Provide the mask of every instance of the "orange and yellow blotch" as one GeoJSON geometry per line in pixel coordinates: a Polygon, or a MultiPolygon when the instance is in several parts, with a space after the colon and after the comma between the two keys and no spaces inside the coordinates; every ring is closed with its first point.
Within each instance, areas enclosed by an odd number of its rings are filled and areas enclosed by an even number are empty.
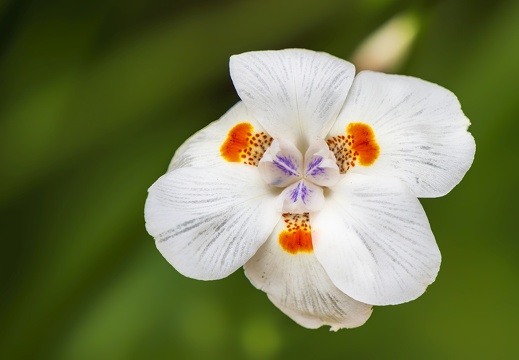
{"type": "Polygon", "coordinates": [[[220,148],[220,153],[223,159],[229,162],[240,162],[245,164],[257,166],[266,149],[270,146],[273,139],[264,132],[255,133],[253,125],[245,121],[234,126],[228,133],[226,138],[220,148]]]}
{"type": "Polygon", "coordinates": [[[354,152],[354,156],[358,157],[359,164],[363,166],[369,166],[373,164],[378,157],[380,152],[380,148],[375,138],[374,130],[368,125],[364,123],[356,122],[358,123],[351,123],[347,126],[346,131],[349,144],[354,152]]]}
{"type": "Polygon", "coordinates": [[[362,166],[369,166],[374,164],[380,154],[380,147],[376,140],[375,134],[372,128],[367,124],[360,122],[356,122],[348,124],[345,135],[340,135],[327,138],[326,141],[330,149],[334,154],[338,166],[341,174],[346,173],[348,169],[354,167],[358,164],[362,166]]]}
{"type": "Polygon", "coordinates": [[[300,214],[283,214],[283,219],[286,227],[280,232],[278,238],[281,248],[288,253],[295,255],[299,253],[313,253],[313,247],[311,231],[308,213],[300,214]]]}

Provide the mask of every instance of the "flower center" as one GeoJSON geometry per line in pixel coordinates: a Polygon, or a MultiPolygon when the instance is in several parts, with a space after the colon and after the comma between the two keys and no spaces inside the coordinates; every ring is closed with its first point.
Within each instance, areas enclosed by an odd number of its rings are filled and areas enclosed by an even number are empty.
{"type": "Polygon", "coordinates": [[[310,145],[304,156],[294,145],[278,140],[274,140],[271,145],[265,152],[258,165],[259,170],[263,178],[269,185],[284,188],[281,194],[283,201],[282,213],[302,214],[320,210],[324,204],[323,187],[333,186],[339,179],[340,173],[335,157],[324,140],[319,140],[310,145]]]}

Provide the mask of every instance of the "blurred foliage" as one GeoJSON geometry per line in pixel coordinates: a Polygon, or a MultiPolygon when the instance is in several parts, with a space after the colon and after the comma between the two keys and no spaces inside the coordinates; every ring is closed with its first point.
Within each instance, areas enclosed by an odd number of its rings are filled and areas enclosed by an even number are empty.
{"type": "Polygon", "coordinates": [[[198,0],[72,1],[0,0],[0,187],[1,235],[0,359],[283,359],[287,358],[502,359],[519,358],[515,332],[518,320],[519,240],[516,232],[519,173],[515,134],[519,133],[519,71],[519,1],[472,1],[324,0],[303,2],[292,0],[198,0]],[[421,30],[398,72],[417,76],[449,88],[459,97],[477,143],[476,161],[461,185],[444,198],[423,201],[444,258],[439,278],[419,300],[395,307],[377,307],[371,319],[361,328],[330,333],[326,328],[310,331],[298,326],[274,307],[263,293],[254,289],[240,271],[218,282],[202,282],[181,277],[157,252],[143,225],[143,207],[147,189],[164,171],[174,151],[190,135],[224,113],[238,99],[228,75],[228,56],[250,50],[301,47],[325,51],[348,60],[363,40],[393,16],[408,12],[415,14],[421,30]]]}

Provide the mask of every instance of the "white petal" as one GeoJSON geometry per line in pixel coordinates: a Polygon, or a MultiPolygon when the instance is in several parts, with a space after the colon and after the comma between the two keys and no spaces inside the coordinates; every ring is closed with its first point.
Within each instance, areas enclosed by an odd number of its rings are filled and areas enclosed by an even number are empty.
{"type": "Polygon", "coordinates": [[[343,135],[348,124],[354,122],[361,122],[371,126],[375,134],[376,140],[380,148],[380,155],[371,166],[358,166],[348,171],[380,176],[397,177],[406,183],[418,197],[435,197],[444,195],[460,182],[472,163],[475,150],[474,138],[466,131],[470,123],[461,110],[458,100],[451,92],[435,84],[411,77],[365,71],[358,74],[349,93],[344,107],[330,133],[331,136],[343,135]]]}
{"type": "Polygon", "coordinates": [[[183,167],[197,167],[210,166],[227,162],[222,158],[220,149],[227,137],[231,129],[238,124],[246,122],[251,124],[254,128],[255,132],[260,132],[264,131],[261,126],[248,110],[243,102],[238,102],[221,117],[196,133],[180,146],[176,152],[169,166],[168,171],[183,167]]]}
{"type": "Polygon", "coordinates": [[[271,51],[249,52],[231,57],[230,66],[232,80],[240,97],[271,136],[278,139],[282,138],[296,145],[301,150],[305,150],[316,138],[322,138],[327,134],[343,104],[354,75],[354,65],[325,53],[321,53],[300,49],[288,49],[279,51],[271,51]]]}
{"type": "Polygon", "coordinates": [[[441,256],[425,214],[419,202],[409,189],[397,179],[372,177],[363,175],[347,173],[335,187],[331,188],[324,208],[312,216],[313,241],[315,254],[335,285],[344,292],[356,300],[376,305],[385,305],[402,303],[415,299],[423,293],[428,285],[434,281],[439,269],[441,256]]]}
{"type": "Polygon", "coordinates": [[[285,187],[302,178],[301,171],[303,164],[303,158],[301,152],[291,144],[283,141],[274,140],[263,156],[259,163],[258,168],[262,177],[267,184],[278,187],[285,187]]]}
{"type": "Polygon", "coordinates": [[[164,175],[150,188],[145,208],[146,229],[155,238],[157,247],[166,259],[181,273],[189,277],[205,280],[217,279],[227,276],[243,265],[265,241],[280,218],[280,205],[276,195],[265,185],[256,168],[234,163],[226,163],[212,168],[180,168],[164,175]]]}
{"type": "Polygon", "coordinates": [[[284,223],[280,222],[267,242],[258,251],[255,256],[244,265],[245,273],[254,286],[266,292],[270,300],[282,311],[300,325],[309,328],[317,328],[324,325],[330,325],[332,330],[361,326],[371,315],[371,306],[354,300],[335,287],[313,253],[290,254],[282,249],[278,240],[278,233],[284,229],[284,223]]]}

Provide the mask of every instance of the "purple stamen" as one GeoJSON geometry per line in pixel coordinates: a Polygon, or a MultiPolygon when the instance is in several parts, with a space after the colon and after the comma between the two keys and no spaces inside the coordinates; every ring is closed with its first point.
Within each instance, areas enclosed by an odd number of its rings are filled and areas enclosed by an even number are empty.
{"type": "Polygon", "coordinates": [[[299,196],[299,191],[301,186],[301,182],[299,182],[296,187],[296,188],[291,191],[290,198],[294,203],[298,201],[297,200],[299,196]]]}
{"type": "Polygon", "coordinates": [[[311,176],[325,175],[325,168],[319,166],[322,162],[323,161],[323,157],[317,156],[319,157],[314,157],[308,166],[306,173],[306,175],[311,176]]]}
{"type": "Polygon", "coordinates": [[[294,161],[290,157],[286,156],[281,156],[277,155],[276,158],[278,159],[273,161],[273,164],[285,174],[285,175],[290,176],[298,176],[298,168],[294,161]]]}
{"type": "Polygon", "coordinates": [[[300,197],[301,199],[306,206],[307,201],[307,197],[309,196],[312,191],[302,182],[299,182],[296,187],[296,188],[292,190],[290,194],[290,198],[294,203],[297,202],[300,197]]]}

